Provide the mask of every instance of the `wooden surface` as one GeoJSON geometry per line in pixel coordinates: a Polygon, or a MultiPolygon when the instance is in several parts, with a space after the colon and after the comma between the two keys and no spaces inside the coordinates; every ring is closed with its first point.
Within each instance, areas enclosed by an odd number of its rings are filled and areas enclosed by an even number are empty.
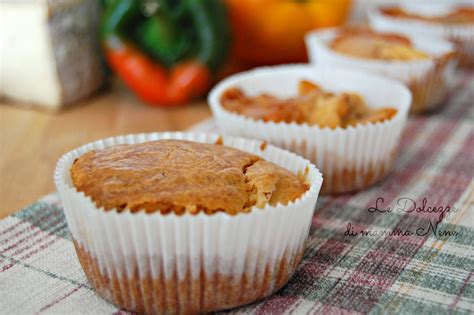
{"type": "Polygon", "coordinates": [[[58,113],[52,113],[40,112],[23,107],[14,106],[3,101],[0,104],[0,219],[35,201],[42,196],[55,190],[53,182],[53,173],[56,161],[64,153],[88,142],[102,138],[122,134],[157,131],[170,131],[183,130],[210,116],[210,111],[204,101],[173,109],[167,109],[155,108],[142,104],[129,93],[117,87],[80,104],[75,105],[58,113]]]}

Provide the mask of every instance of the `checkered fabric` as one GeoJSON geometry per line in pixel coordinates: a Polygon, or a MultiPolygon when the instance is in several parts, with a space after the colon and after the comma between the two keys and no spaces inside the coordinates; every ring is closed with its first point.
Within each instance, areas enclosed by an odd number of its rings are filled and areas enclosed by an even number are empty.
{"type": "MultiPolygon", "coordinates": [[[[474,139],[474,73],[465,73],[459,76],[456,87],[443,110],[426,116],[411,117],[402,138],[399,157],[389,178],[371,188],[358,193],[319,198],[303,261],[287,285],[266,300],[231,311],[249,313],[407,313],[456,313],[463,314],[474,313],[474,209],[473,205],[474,139]]],[[[60,203],[56,195],[51,194],[0,222],[0,313],[10,314],[47,313],[111,313],[122,311],[100,298],[89,285],[76,256],[60,203]]],[[[193,128],[200,131],[216,131],[212,120],[193,128]]]]}

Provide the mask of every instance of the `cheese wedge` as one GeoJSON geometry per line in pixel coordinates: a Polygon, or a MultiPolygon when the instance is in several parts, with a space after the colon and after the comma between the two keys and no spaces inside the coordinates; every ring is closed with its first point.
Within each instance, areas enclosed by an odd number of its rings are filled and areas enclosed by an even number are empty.
{"type": "Polygon", "coordinates": [[[21,102],[51,109],[57,109],[80,100],[89,96],[100,88],[104,81],[104,70],[101,62],[98,35],[98,27],[100,16],[100,6],[98,0],[6,0],[0,2],[0,96],[21,102]]]}

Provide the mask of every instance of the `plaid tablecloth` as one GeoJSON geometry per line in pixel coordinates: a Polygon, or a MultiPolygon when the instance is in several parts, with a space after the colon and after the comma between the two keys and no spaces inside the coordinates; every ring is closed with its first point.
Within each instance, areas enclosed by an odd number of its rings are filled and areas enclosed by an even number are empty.
{"type": "MultiPolygon", "coordinates": [[[[400,154],[392,173],[387,180],[363,192],[333,197],[320,197],[314,217],[303,261],[287,285],[268,299],[233,311],[249,313],[413,313],[474,313],[474,211],[473,207],[474,137],[474,73],[461,75],[453,93],[443,110],[428,116],[411,118],[402,137],[400,154]]],[[[98,297],[88,283],[76,257],[60,203],[56,195],[51,194],[0,222],[0,313],[10,314],[47,313],[111,313],[121,311],[98,297]]],[[[200,131],[214,131],[215,127],[212,120],[193,128],[200,131]]]]}

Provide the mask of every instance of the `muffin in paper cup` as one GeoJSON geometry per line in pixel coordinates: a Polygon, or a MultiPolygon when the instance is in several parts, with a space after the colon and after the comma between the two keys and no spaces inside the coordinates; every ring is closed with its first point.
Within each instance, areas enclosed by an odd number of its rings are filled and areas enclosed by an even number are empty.
{"type": "Polygon", "coordinates": [[[340,28],[310,32],[306,37],[306,44],[310,62],[318,66],[338,67],[347,68],[379,74],[402,82],[409,87],[412,93],[411,113],[421,113],[436,109],[444,103],[452,84],[456,64],[456,60],[452,44],[440,38],[403,34],[410,41],[415,48],[430,55],[430,59],[403,61],[390,61],[374,59],[366,59],[354,57],[340,53],[331,49],[330,44],[338,35],[340,28]]]}
{"type": "Polygon", "coordinates": [[[375,183],[387,175],[396,156],[400,136],[406,122],[411,102],[411,92],[399,82],[371,74],[335,68],[318,68],[308,65],[285,65],[287,66],[266,67],[240,73],[227,78],[216,85],[209,95],[208,101],[219,128],[225,134],[260,139],[301,155],[316,164],[324,176],[323,193],[341,193],[359,190],[375,183]],[[241,88],[246,94],[253,95],[266,93],[279,97],[291,97],[297,94],[297,85],[300,80],[307,80],[315,83],[327,90],[335,92],[357,92],[362,96],[370,107],[377,108],[388,106],[398,109],[396,115],[392,118],[383,122],[356,125],[345,128],[321,128],[314,125],[257,120],[226,110],[221,103],[221,97],[226,90],[233,87],[241,88]]]}
{"type": "Polygon", "coordinates": [[[219,310],[247,304],[270,295],[284,285],[292,275],[301,260],[322,181],[321,173],[309,161],[292,153],[270,145],[262,145],[262,141],[207,134],[181,133],[147,133],[109,138],[90,143],[66,154],[58,161],[55,176],[55,181],[80,262],[88,279],[98,294],[107,300],[125,309],[147,313],[199,313],[219,310]],[[98,207],[94,201],[83,193],[77,191],[72,181],[70,169],[77,158],[89,151],[121,144],[134,144],[160,139],[179,139],[205,143],[219,143],[255,154],[305,178],[309,188],[301,197],[285,205],[266,206],[262,209],[253,207],[250,212],[231,215],[225,212],[218,212],[211,215],[200,212],[196,214],[182,214],[138,211],[134,212],[98,207]]]}
{"type": "MultiPolygon", "coordinates": [[[[461,67],[470,68],[474,67],[474,23],[439,23],[410,18],[392,16],[384,13],[383,10],[394,6],[380,6],[369,10],[368,14],[370,26],[381,31],[387,31],[398,32],[409,35],[414,34],[422,36],[427,36],[443,38],[452,42],[455,46],[459,59],[459,64],[461,67]]],[[[419,3],[415,1],[405,1],[400,8],[422,16],[431,16],[434,14],[440,14],[449,12],[455,9],[459,6],[466,5],[466,2],[456,1],[446,1],[435,3],[419,3]]]]}

